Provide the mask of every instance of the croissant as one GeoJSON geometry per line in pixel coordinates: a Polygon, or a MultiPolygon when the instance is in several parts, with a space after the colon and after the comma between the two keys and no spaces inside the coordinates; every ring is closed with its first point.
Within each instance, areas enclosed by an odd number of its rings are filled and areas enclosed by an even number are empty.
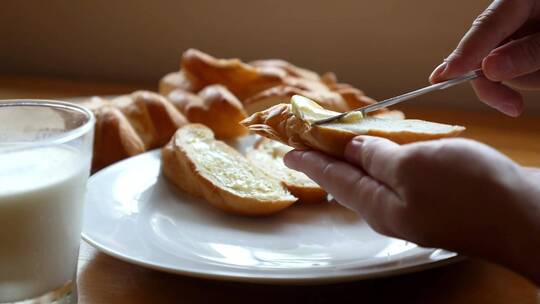
{"type": "MultiPolygon", "coordinates": [[[[217,84],[223,85],[240,100],[249,115],[280,103],[285,103],[294,95],[302,95],[314,100],[325,108],[337,111],[346,111],[364,106],[375,102],[360,90],[348,84],[339,83],[335,74],[330,72],[320,75],[313,71],[296,66],[284,60],[276,59],[257,60],[249,63],[245,63],[238,59],[219,59],[195,49],[188,49],[182,54],[180,71],[167,74],[159,82],[159,92],[167,97],[173,90],[179,89],[189,92],[196,93],[210,85],[217,84]]],[[[387,109],[383,109],[378,112],[383,112],[387,109]]]]}
{"type": "MultiPolygon", "coordinates": [[[[244,101],[244,106],[248,114],[252,114],[263,110],[277,104],[289,102],[290,98],[295,95],[301,95],[313,100],[325,108],[335,111],[342,112],[362,107],[374,103],[374,100],[364,95],[358,90],[354,88],[344,88],[337,91],[331,91],[327,89],[322,89],[316,90],[304,89],[294,86],[283,85],[271,88],[257,94],[249,98],[244,101]]],[[[388,109],[383,109],[377,112],[384,112],[388,109]]]]}
{"type": "Polygon", "coordinates": [[[136,155],[145,151],[145,147],[142,141],[133,128],[125,116],[117,109],[109,105],[103,105],[93,111],[95,115],[96,119],[94,138],[92,166],[92,170],[95,171],[108,165],[128,157],[136,155]]]}
{"type": "Polygon", "coordinates": [[[307,69],[296,66],[284,60],[278,59],[268,59],[264,60],[257,60],[249,63],[253,66],[262,68],[266,67],[277,68],[284,70],[288,76],[313,80],[317,81],[321,80],[320,76],[315,72],[307,69]]]}
{"type": "Polygon", "coordinates": [[[188,79],[183,71],[179,71],[177,72],[172,72],[165,75],[159,82],[158,91],[161,95],[166,96],[174,90],[179,89],[186,91],[192,92],[196,92],[200,90],[203,86],[194,79],[188,79]]]}
{"type": "Polygon", "coordinates": [[[219,85],[210,85],[200,91],[198,95],[182,90],[174,90],[167,97],[175,107],[186,116],[189,121],[195,123],[202,123],[211,129],[217,138],[224,139],[229,139],[248,134],[248,129],[238,123],[248,116],[247,115],[241,103],[226,87],[219,85]]]}
{"type": "Polygon", "coordinates": [[[242,100],[268,88],[281,84],[283,78],[287,74],[281,69],[270,67],[256,67],[242,62],[238,59],[218,59],[195,49],[189,49],[182,55],[181,68],[189,80],[200,83],[204,86],[215,84],[220,84],[226,87],[237,97],[242,100]]]}
{"type": "Polygon", "coordinates": [[[95,97],[81,104],[92,110],[96,117],[96,125],[93,148],[94,152],[92,166],[92,171],[96,171],[119,160],[165,145],[177,129],[187,123],[187,119],[168,101],[161,95],[147,91],[138,91],[128,95],[124,95],[111,100],[95,97]]]}

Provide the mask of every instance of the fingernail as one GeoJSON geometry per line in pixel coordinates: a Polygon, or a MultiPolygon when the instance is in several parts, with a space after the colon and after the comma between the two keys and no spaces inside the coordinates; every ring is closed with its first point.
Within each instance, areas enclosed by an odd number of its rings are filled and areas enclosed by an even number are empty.
{"type": "Polygon", "coordinates": [[[346,159],[349,159],[354,158],[355,153],[360,149],[364,142],[364,139],[361,137],[359,136],[354,138],[350,141],[346,147],[344,155],[346,159]]]}
{"type": "Polygon", "coordinates": [[[510,116],[512,117],[516,117],[520,115],[520,111],[515,104],[511,103],[504,103],[500,105],[499,105],[498,109],[505,114],[510,116]]]}
{"type": "Polygon", "coordinates": [[[430,82],[436,82],[441,75],[443,74],[447,67],[448,63],[445,61],[435,68],[435,69],[431,74],[429,78],[430,82]]]}
{"type": "Polygon", "coordinates": [[[360,148],[364,142],[364,139],[360,137],[357,137],[353,138],[346,148],[346,152],[352,150],[356,150],[360,148]]]}
{"type": "Polygon", "coordinates": [[[358,137],[353,138],[352,143],[356,145],[360,145],[364,142],[364,138],[360,136],[356,136],[358,137]]]}
{"type": "Polygon", "coordinates": [[[286,166],[292,169],[293,169],[297,166],[295,166],[296,162],[300,157],[301,153],[301,151],[300,151],[295,150],[291,151],[286,154],[285,155],[283,159],[286,166]]]}
{"type": "Polygon", "coordinates": [[[514,77],[513,73],[514,67],[512,60],[507,56],[495,54],[494,55],[490,55],[484,59],[483,68],[485,74],[487,78],[493,81],[502,81],[510,79],[514,77]]]}

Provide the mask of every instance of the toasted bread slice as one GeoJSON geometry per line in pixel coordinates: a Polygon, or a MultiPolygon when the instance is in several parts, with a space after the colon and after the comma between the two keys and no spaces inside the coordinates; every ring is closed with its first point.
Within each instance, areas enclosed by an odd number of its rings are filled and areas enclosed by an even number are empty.
{"type": "Polygon", "coordinates": [[[255,147],[247,152],[246,156],[254,164],[268,174],[282,181],[290,192],[303,203],[316,203],[326,201],[327,194],[322,188],[303,173],[290,169],[284,165],[283,158],[286,153],[292,149],[292,148],[279,142],[265,138],[263,138],[255,144],[255,147]]]}
{"type": "Polygon", "coordinates": [[[211,130],[202,124],[188,124],[177,131],[170,141],[162,150],[162,169],[165,176],[181,189],[191,194],[203,197],[216,207],[223,210],[234,214],[255,216],[268,215],[278,212],[294,203],[297,199],[289,193],[279,180],[271,177],[255,166],[237,151],[223,142],[215,139],[211,130]]]}
{"type": "Polygon", "coordinates": [[[464,127],[410,119],[400,120],[386,119],[368,116],[355,122],[335,122],[322,125],[314,125],[309,122],[314,120],[302,115],[301,107],[308,107],[305,113],[316,112],[318,119],[335,115],[340,113],[325,110],[316,103],[304,97],[296,95],[290,100],[294,107],[290,104],[280,104],[263,111],[254,114],[241,122],[251,130],[265,137],[276,140],[296,148],[303,149],[309,148],[319,150],[334,156],[342,157],[346,146],[351,139],[358,135],[368,135],[384,137],[399,143],[406,143],[425,140],[456,136],[463,131],[464,127]]]}
{"type": "Polygon", "coordinates": [[[248,134],[248,129],[238,123],[247,117],[247,115],[240,101],[222,85],[211,85],[204,88],[198,95],[182,90],[174,90],[167,96],[169,100],[179,111],[185,115],[190,122],[195,123],[201,123],[209,127],[218,139],[229,139],[248,134]]]}

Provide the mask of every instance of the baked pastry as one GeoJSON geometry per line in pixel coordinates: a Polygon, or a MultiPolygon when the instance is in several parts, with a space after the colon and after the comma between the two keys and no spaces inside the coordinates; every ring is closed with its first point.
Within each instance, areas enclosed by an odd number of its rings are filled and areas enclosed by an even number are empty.
{"type": "Polygon", "coordinates": [[[262,68],[268,68],[268,67],[281,69],[285,71],[287,76],[290,76],[300,78],[308,79],[318,81],[320,81],[320,76],[316,72],[303,68],[294,65],[284,60],[278,59],[268,59],[264,60],[258,60],[250,62],[249,64],[255,67],[262,68]]]}
{"type": "Polygon", "coordinates": [[[214,133],[217,138],[224,139],[228,139],[237,137],[248,134],[248,130],[238,122],[248,117],[240,101],[222,85],[210,85],[201,90],[198,95],[182,90],[174,90],[167,96],[170,102],[193,123],[201,123],[209,127],[214,133]]]}
{"type": "MultiPolygon", "coordinates": [[[[348,84],[339,83],[334,73],[326,73],[321,76],[313,71],[296,66],[286,61],[277,59],[258,60],[249,63],[245,63],[238,59],[219,59],[195,49],[188,49],[182,55],[180,71],[168,74],[160,81],[160,93],[166,96],[174,89],[181,89],[185,91],[196,93],[208,85],[219,84],[223,85],[241,101],[247,113],[251,114],[265,109],[276,104],[288,102],[293,95],[302,95],[314,100],[325,108],[336,111],[346,111],[364,106],[376,102],[361,91],[348,84]]],[[[383,109],[378,112],[386,111],[383,109]]]]}
{"type": "MultiPolygon", "coordinates": [[[[342,112],[362,107],[373,103],[376,101],[366,96],[362,91],[349,85],[336,83],[330,85],[324,82],[319,78],[310,77],[310,78],[295,77],[289,76],[283,78],[283,84],[267,89],[244,100],[244,104],[246,111],[250,114],[263,110],[271,106],[281,103],[287,103],[293,95],[301,95],[307,97],[316,102],[324,108],[335,111],[342,112]]],[[[293,75],[302,75],[300,72],[293,75]]],[[[383,109],[378,112],[383,112],[387,109],[383,109]]]]}
{"type": "Polygon", "coordinates": [[[197,92],[203,87],[193,79],[188,79],[182,70],[181,71],[173,72],[167,74],[160,80],[159,85],[158,91],[161,95],[166,96],[173,90],[179,89],[191,92],[197,92]]]}
{"type": "MultiPolygon", "coordinates": [[[[261,92],[249,98],[244,101],[244,106],[248,114],[252,114],[256,112],[262,111],[274,105],[282,103],[288,103],[291,97],[295,95],[300,95],[308,98],[316,102],[325,108],[335,111],[342,112],[362,107],[374,103],[373,99],[361,94],[361,91],[351,88],[343,89],[339,91],[332,91],[325,87],[320,86],[300,87],[300,82],[296,82],[296,86],[288,85],[284,85],[276,86],[261,92]]],[[[381,109],[379,113],[386,111],[386,109],[381,109]]]]}
{"type": "Polygon", "coordinates": [[[186,118],[168,101],[158,94],[146,91],[138,91],[128,95],[124,95],[111,100],[95,97],[81,103],[96,115],[96,125],[94,139],[94,148],[92,170],[94,172],[108,165],[120,160],[143,152],[149,149],[163,146],[175,132],[177,128],[187,123],[186,118]]]}
{"type": "Polygon", "coordinates": [[[126,95],[115,98],[110,101],[111,105],[119,109],[126,117],[142,140],[146,149],[151,149],[160,147],[166,144],[177,129],[187,123],[186,118],[165,98],[159,94],[147,91],[137,91],[129,95],[126,95]]]}
{"type": "Polygon", "coordinates": [[[290,169],[284,165],[283,159],[284,155],[292,149],[292,148],[279,142],[265,138],[261,138],[252,149],[247,152],[246,156],[254,164],[266,173],[280,180],[294,196],[298,198],[300,202],[307,203],[316,203],[326,201],[327,197],[327,193],[322,188],[303,173],[290,169]]]}
{"type": "MultiPolygon", "coordinates": [[[[136,155],[145,151],[144,144],[124,115],[117,109],[109,105],[103,104],[93,110],[96,120],[94,135],[92,166],[92,171],[95,171],[113,163],[128,157],[136,155]]],[[[95,99],[97,102],[99,99],[95,99]]]]}
{"type": "Polygon", "coordinates": [[[296,95],[291,98],[291,104],[280,104],[263,111],[254,114],[241,122],[251,130],[265,137],[279,141],[295,148],[304,149],[309,148],[319,150],[337,157],[342,157],[347,143],[354,137],[361,134],[385,137],[398,143],[402,143],[456,136],[463,131],[464,127],[410,119],[401,120],[383,119],[369,116],[364,118],[357,116],[361,113],[356,112],[340,121],[321,125],[312,125],[313,121],[335,115],[339,113],[324,109],[313,101],[301,96],[296,95]]]}
{"type": "Polygon", "coordinates": [[[297,199],[290,194],[280,181],[269,176],[255,166],[236,150],[221,141],[214,139],[214,135],[210,129],[200,124],[188,124],[177,131],[170,141],[161,151],[163,174],[172,182],[181,189],[193,195],[203,197],[214,206],[229,213],[254,216],[269,215],[280,211],[294,203],[297,199]]]}
{"type": "Polygon", "coordinates": [[[195,49],[189,49],[183,53],[181,64],[181,69],[185,74],[189,80],[199,83],[203,86],[214,84],[220,84],[226,87],[237,97],[242,100],[259,92],[282,83],[282,80],[287,74],[281,69],[273,67],[257,67],[244,63],[238,59],[218,59],[195,49]]]}

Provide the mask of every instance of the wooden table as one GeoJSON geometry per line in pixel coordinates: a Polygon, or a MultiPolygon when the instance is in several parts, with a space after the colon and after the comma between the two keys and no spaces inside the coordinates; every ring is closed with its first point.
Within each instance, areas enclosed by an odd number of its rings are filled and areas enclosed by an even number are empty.
{"type": "MultiPolygon", "coordinates": [[[[97,251],[82,241],[79,262],[79,274],[78,278],[80,303],[233,303],[296,303],[300,302],[315,303],[340,303],[344,302],[369,303],[540,303],[539,289],[522,277],[506,269],[483,261],[471,259],[451,265],[417,273],[388,278],[342,284],[314,286],[273,286],[238,283],[230,283],[197,279],[154,271],[120,261],[97,251]]],[[[464,125],[468,128],[466,136],[490,144],[523,165],[540,166],[540,117],[530,116],[514,119],[504,117],[496,113],[476,113],[408,107],[404,109],[409,117],[422,118],[464,125]]],[[[136,89],[152,89],[154,85],[139,85],[69,80],[37,77],[0,76],[0,99],[13,98],[57,98],[77,96],[118,94],[131,92],[136,89]]]]}

